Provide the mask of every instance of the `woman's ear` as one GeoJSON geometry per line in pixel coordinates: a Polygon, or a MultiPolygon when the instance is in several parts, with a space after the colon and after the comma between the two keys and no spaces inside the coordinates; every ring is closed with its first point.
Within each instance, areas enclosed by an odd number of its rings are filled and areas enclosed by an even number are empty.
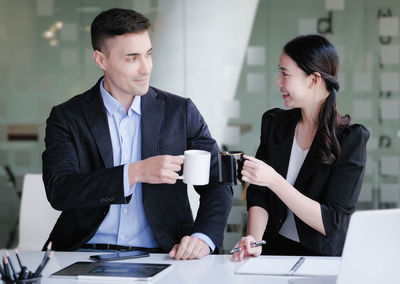
{"type": "Polygon", "coordinates": [[[322,82],[322,78],[319,72],[315,72],[310,75],[311,77],[311,87],[313,87],[317,86],[322,82]]]}

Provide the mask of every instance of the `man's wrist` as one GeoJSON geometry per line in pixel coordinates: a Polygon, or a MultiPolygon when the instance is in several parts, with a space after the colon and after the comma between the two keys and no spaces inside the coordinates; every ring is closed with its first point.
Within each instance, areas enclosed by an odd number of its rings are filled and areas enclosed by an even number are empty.
{"type": "Polygon", "coordinates": [[[216,247],[213,241],[206,235],[202,233],[198,232],[191,234],[191,237],[195,237],[203,241],[209,246],[210,250],[210,254],[214,251],[216,247]]]}
{"type": "Polygon", "coordinates": [[[128,170],[129,184],[132,185],[137,183],[140,182],[140,167],[138,167],[138,163],[140,162],[133,162],[128,165],[128,170]]]}

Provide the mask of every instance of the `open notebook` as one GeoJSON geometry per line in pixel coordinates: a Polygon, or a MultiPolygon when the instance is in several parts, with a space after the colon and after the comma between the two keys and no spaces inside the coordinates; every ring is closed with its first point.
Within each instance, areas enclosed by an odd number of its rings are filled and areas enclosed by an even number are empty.
{"type": "Polygon", "coordinates": [[[277,275],[290,275],[307,276],[309,275],[318,276],[337,275],[339,270],[340,262],[340,257],[297,257],[275,256],[271,256],[267,258],[260,257],[256,258],[251,258],[242,265],[236,272],[238,274],[254,274],[277,275]]]}

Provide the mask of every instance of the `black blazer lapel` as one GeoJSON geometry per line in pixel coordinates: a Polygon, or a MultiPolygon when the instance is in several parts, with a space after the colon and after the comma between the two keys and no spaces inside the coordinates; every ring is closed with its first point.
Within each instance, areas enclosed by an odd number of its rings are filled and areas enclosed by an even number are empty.
{"type": "Polygon", "coordinates": [[[288,112],[282,112],[283,115],[277,117],[277,121],[279,125],[276,126],[276,131],[274,135],[274,145],[276,142],[276,148],[272,150],[275,152],[270,156],[275,157],[273,161],[271,161],[271,165],[282,177],[286,178],[287,174],[293,141],[295,128],[300,117],[296,110],[292,110],[288,112]]]}
{"type": "MultiPolygon", "coordinates": [[[[286,112],[282,112],[282,117],[278,116],[277,120],[279,124],[275,133],[275,140],[279,148],[273,150],[279,153],[274,155],[278,157],[274,163],[274,169],[286,179],[289,163],[295,131],[295,127],[301,118],[301,113],[300,109],[294,109],[286,112]]],[[[316,143],[313,141],[308,154],[300,170],[294,185],[295,188],[302,192],[303,192],[303,185],[314,173],[322,164],[319,160],[316,143]]]]}
{"type": "Polygon", "coordinates": [[[100,85],[102,77],[92,89],[88,91],[87,103],[82,106],[82,111],[85,118],[96,142],[98,148],[104,162],[106,168],[110,168],[114,166],[113,157],[113,153],[111,140],[109,128],[104,104],[101,97],[100,90],[100,85]]]}
{"type": "Polygon", "coordinates": [[[313,143],[312,144],[300,170],[296,180],[294,186],[297,189],[304,194],[304,190],[302,185],[314,174],[317,169],[323,166],[317,151],[317,146],[314,139],[313,143]]]}
{"type": "Polygon", "coordinates": [[[154,90],[150,88],[148,93],[142,97],[141,102],[141,115],[142,149],[142,160],[155,155],[157,150],[157,146],[163,114],[164,106],[164,101],[157,98],[157,95],[154,90]]]}

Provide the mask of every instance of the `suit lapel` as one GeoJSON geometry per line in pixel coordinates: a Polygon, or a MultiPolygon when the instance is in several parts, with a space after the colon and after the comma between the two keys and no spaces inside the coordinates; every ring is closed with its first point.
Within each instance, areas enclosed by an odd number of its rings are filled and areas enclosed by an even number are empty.
{"type": "MultiPolygon", "coordinates": [[[[142,160],[153,156],[157,155],[157,145],[159,137],[163,114],[164,106],[164,101],[157,99],[157,94],[151,87],[148,93],[142,97],[141,102],[141,132],[142,136],[141,155],[142,160]]],[[[144,204],[149,190],[142,190],[142,199],[144,204]]],[[[147,187],[147,184],[142,184],[143,188],[147,187]]]]}
{"type": "MultiPolygon", "coordinates": [[[[293,142],[295,128],[301,117],[300,109],[294,109],[287,112],[285,117],[278,117],[280,124],[277,129],[275,136],[278,146],[279,147],[273,150],[278,154],[274,156],[278,157],[274,162],[274,169],[286,179],[290,158],[293,142]]],[[[322,164],[319,160],[316,143],[313,141],[309,151],[296,179],[294,187],[302,192],[303,185],[315,172],[322,164]]]]}
{"type": "Polygon", "coordinates": [[[91,131],[104,163],[106,168],[110,168],[114,166],[113,157],[113,153],[111,140],[109,128],[106,114],[104,104],[101,97],[100,90],[100,79],[96,85],[89,91],[87,104],[82,106],[82,111],[85,117],[91,131]]]}
{"type": "Polygon", "coordinates": [[[141,104],[141,114],[142,112],[141,121],[142,143],[142,160],[152,156],[156,155],[157,145],[159,137],[160,129],[162,121],[164,106],[164,101],[157,98],[156,92],[150,87],[148,94],[142,97],[141,104]]]}
{"type": "Polygon", "coordinates": [[[318,156],[317,147],[315,141],[315,137],[314,140],[312,144],[300,170],[294,185],[295,188],[302,192],[304,191],[302,186],[315,172],[319,167],[323,166],[318,156]]]}
{"type": "Polygon", "coordinates": [[[299,119],[299,117],[295,109],[290,111],[284,112],[281,114],[286,114],[285,116],[277,117],[279,124],[275,133],[274,139],[276,142],[276,148],[274,147],[272,151],[275,158],[272,165],[275,170],[282,176],[286,178],[287,174],[294,134],[294,130],[299,119]]]}

